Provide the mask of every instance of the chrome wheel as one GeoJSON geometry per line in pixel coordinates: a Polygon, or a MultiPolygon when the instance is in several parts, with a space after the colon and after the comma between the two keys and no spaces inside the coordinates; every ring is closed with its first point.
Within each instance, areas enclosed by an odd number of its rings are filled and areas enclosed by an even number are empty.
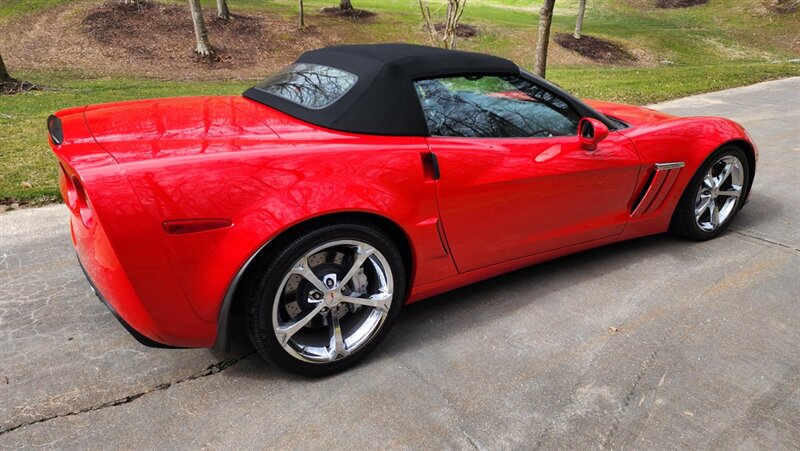
{"type": "Polygon", "coordinates": [[[710,166],[702,181],[696,195],[694,213],[697,226],[705,232],[713,232],[728,220],[736,210],[742,192],[745,176],[742,162],[735,155],[727,155],[722,157],[710,166]]]}
{"type": "Polygon", "coordinates": [[[282,280],[273,303],[272,316],[272,327],[279,344],[291,355],[302,361],[316,363],[326,363],[342,359],[361,349],[374,337],[385,321],[392,304],[394,284],[391,269],[387,260],[376,248],[366,242],[351,240],[340,240],[326,243],[311,250],[296,262],[282,280]]]}

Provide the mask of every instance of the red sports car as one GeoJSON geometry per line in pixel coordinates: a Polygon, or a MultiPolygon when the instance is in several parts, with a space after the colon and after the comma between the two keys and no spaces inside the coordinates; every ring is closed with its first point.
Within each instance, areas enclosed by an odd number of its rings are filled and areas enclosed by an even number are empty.
{"type": "Polygon", "coordinates": [[[244,330],[262,356],[291,371],[317,376],[341,370],[361,359],[385,337],[405,304],[534,263],[623,240],[670,231],[700,241],[720,235],[747,199],[759,154],[745,130],[732,120],[710,117],[680,118],[640,107],[580,100],[500,57],[410,45],[393,44],[330,47],[304,53],[296,62],[237,96],[173,98],[85,106],[58,111],[48,122],[51,145],[59,161],[61,192],[71,212],[71,231],[78,258],[95,291],[133,335],[145,345],[168,347],[226,347],[236,328],[244,330]]]}

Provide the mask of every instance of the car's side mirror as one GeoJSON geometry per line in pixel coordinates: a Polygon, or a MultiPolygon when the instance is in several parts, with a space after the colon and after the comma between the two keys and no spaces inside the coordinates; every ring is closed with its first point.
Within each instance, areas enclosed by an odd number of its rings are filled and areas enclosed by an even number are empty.
{"type": "Polygon", "coordinates": [[[609,133],[608,127],[605,124],[598,120],[593,118],[582,118],[578,124],[579,140],[582,148],[589,151],[594,151],[596,148],[598,143],[607,137],[609,133]]]}

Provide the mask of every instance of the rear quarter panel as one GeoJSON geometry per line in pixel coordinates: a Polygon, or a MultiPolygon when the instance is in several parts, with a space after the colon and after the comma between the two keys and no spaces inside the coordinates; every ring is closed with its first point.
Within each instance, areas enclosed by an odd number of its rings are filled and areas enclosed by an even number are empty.
{"type": "Polygon", "coordinates": [[[116,161],[96,143],[85,123],[81,108],[58,111],[65,131],[65,141],[60,145],[51,144],[60,164],[59,180],[62,196],[70,211],[70,231],[79,259],[97,286],[102,287],[101,293],[130,325],[152,340],[186,346],[207,346],[213,344],[215,325],[198,317],[184,295],[163,250],[157,244],[160,237],[158,228],[147,218],[141,204],[116,161]],[[79,203],[69,189],[77,183],[82,187],[90,201],[91,216],[81,216],[79,203]],[[166,327],[153,318],[181,318],[166,327]]]}
{"type": "Polygon", "coordinates": [[[217,321],[221,303],[235,276],[245,262],[266,243],[283,231],[300,222],[314,217],[337,212],[367,212],[390,219],[403,229],[411,242],[416,276],[412,276],[415,284],[453,275],[455,270],[440,241],[438,233],[435,182],[426,175],[423,159],[428,150],[423,138],[358,136],[288,125],[278,128],[286,140],[275,137],[229,140],[223,143],[206,141],[162,142],[160,146],[228,146],[228,151],[209,154],[186,152],[187,156],[134,162],[120,165],[153,225],[167,220],[197,218],[225,218],[234,222],[231,228],[183,235],[160,234],[160,241],[188,298],[200,317],[207,321],[217,321]]]}

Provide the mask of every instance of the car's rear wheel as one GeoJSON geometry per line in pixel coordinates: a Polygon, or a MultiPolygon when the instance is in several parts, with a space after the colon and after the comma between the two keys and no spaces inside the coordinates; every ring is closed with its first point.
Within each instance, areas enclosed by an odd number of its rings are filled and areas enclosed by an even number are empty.
{"type": "Polygon", "coordinates": [[[727,146],[715,151],[704,163],[687,186],[672,219],[671,231],[695,240],[706,240],[716,237],[726,229],[739,210],[749,187],[750,181],[749,163],[743,151],[739,147],[727,146]]]}
{"type": "Polygon", "coordinates": [[[247,324],[251,341],[263,357],[292,372],[315,376],[326,375],[346,369],[363,357],[383,339],[395,321],[405,300],[405,272],[401,255],[391,240],[380,230],[372,226],[355,224],[333,224],[307,230],[276,246],[258,269],[260,276],[252,279],[247,300],[247,324]]]}

